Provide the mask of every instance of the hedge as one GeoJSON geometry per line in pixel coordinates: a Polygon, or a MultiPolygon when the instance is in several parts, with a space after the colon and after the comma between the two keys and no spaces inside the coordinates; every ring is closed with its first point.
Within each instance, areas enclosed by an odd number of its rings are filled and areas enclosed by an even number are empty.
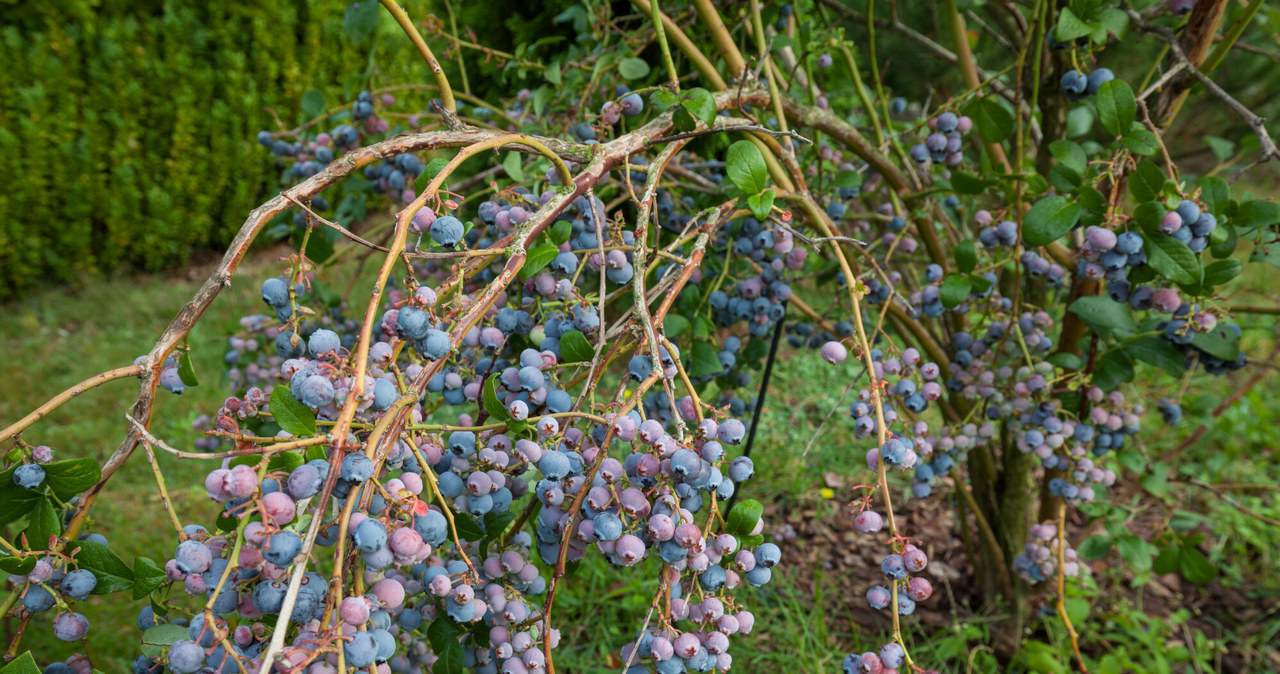
{"type": "MultiPolygon", "coordinates": [[[[9,300],[38,286],[75,280],[95,271],[171,269],[186,263],[193,252],[226,243],[248,211],[278,188],[279,174],[270,155],[254,142],[260,128],[279,128],[268,108],[279,110],[288,125],[298,120],[299,98],[309,89],[318,87],[332,104],[351,100],[360,88],[376,83],[377,73],[367,73],[364,59],[351,60],[352,49],[342,27],[343,0],[217,3],[104,1],[99,3],[73,2],[0,9],[0,115],[0,300],[9,300]]],[[[404,40],[386,30],[372,49],[395,49],[404,40]]],[[[405,60],[378,58],[385,64],[405,60]]]]}

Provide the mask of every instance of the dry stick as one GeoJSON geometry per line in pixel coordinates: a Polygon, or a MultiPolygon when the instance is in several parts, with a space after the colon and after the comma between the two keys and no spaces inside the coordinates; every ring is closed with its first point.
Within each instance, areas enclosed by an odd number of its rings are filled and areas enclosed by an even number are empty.
{"type": "MultiPolygon", "coordinates": [[[[874,25],[884,27],[898,33],[921,46],[938,58],[954,65],[958,64],[959,59],[956,53],[895,18],[886,19],[875,17],[872,22],[874,25]]],[[[977,66],[976,71],[979,77],[988,82],[992,90],[1012,104],[1021,107],[1024,116],[1031,118],[1032,135],[1038,143],[1042,136],[1039,123],[1034,117],[1030,105],[1025,101],[1021,100],[1016,90],[997,79],[992,79],[992,74],[977,66]]],[[[832,8],[851,20],[866,21],[865,17],[847,8],[837,0],[819,0],[825,5],[832,8]]]]}
{"type": "Polygon", "coordinates": [[[1088,670],[1079,648],[1078,636],[1066,609],[1065,600],[1065,532],[1066,504],[1064,500],[1059,502],[1057,516],[1057,548],[1056,552],[1057,560],[1057,588],[1056,609],[1068,632],[1069,638],[1081,672],[1087,674],[1088,670]]]}
{"type": "Polygon", "coordinates": [[[446,122],[452,128],[450,118],[456,109],[454,97],[451,86],[440,64],[410,18],[405,11],[395,0],[380,0],[381,4],[389,11],[417,49],[431,70],[441,94],[441,101],[445,110],[450,114],[445,116],[446,122]]]}
{"type": "Polygon", "coordinates": [[[132,365],[126,367],[118,368],[97,374],[61,392],[17,422],[12,424],[0,432],[0,444],[9,440],[63,404],[87,391],[114,380],[140,375],[142,371],[142,365],[132,365]]]}
{"type": "MultiPolygon", "coordinates": [[[[980,81],[969,44],[963,15],[958,11],[955,0],[944,0],[945,10],[948,15],[950,28],[955,45],[958,62],[966,87],[971,90],[976,90],[980,88],[980,81]]],[[[1011,167],[1003,147],[1000,143],[988,141],[986,145],[989,154],[1003,169],[1005,173],[1011,173],[1011,167]]]]}
{"type": "Polygon", "coordinates": [[[1271,526],[1276,527],[1280,527],[1280,520],[1268,517],[1254,511],[1230,498],[1221,490],[1214,485],[1198,480],[1192,479],[1187,483],[1203,488],[1212,492],[1229,505],[1243,513],[1271,526]]]}
{"type": "Polygon", "coordinates": [[[297,200],[290,196],[286,195],[289,200],[301,208],[307,213],[321,223],[337,231],[352,240],[368,248],[385,253],[390,251],[386,248],[369,242],[347,229],[340,224],[336,222],[331,221],[316,213],[307,205],[297,200]]]}
{"type": "Polygon", "coordinates": [[[187,537],[172,504],[168,494],[164,477],[156,459],[151,443],[144,440],[143,445],[148,461],[156,481],[161,500],[180,541],[185,541],[187,537]]]}
{"type": "Polygon", "coordinates": [[[740,51],[728,31],[720,14],[710,0],[692,0],[700,19],[711,34],[712,39],[721,55],[725,60],[728,70],[735,79],[742,76],[746,70],[746,63],[740,51]]]}
{"type": "MultiPolygon", "coordinates": [[[[656,10],[661,19],[664,30],[664,35],[669,35],[681,51],[696,67],[711,89],[724,90],[727,85],[713,64],[681,28],[668,16],[660,10],[656,10]]],[[[644,12],[650,14],[654,13],[656,8],[647,0],[632,0],[632,3],[644,12]]]]}
{"type": "Polygon", "coordinates": [[[1169,44],[1171,52],[1176,60],[1190,75],[1204,86],[1210,93],[1223,102],[1249,125],[1259,140],[1263,154],[1245,171],[1272,159],[1280,159],[1280,152],[1265,125],[1265,120],[1254,113],[1227,92],[1212,79],[1193,64],[1177,39],[1170,30],[1164,27],[1148,23],[1132,10],[1127,10],[1130,18],[1140,30],[1157,35],[1169,44]]]}

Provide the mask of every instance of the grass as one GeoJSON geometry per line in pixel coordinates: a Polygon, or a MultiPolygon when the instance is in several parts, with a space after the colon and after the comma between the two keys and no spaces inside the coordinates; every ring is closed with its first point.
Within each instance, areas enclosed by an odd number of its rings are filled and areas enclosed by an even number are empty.
{"type": "MultiPolygon", "coordinates": [[[[146,350],[199,284],[193,280],[147,277],[93,280],[76,289],[52,289],[6,308],[0,331],[0,350],[10,385],[0,388],[0,422],[13,421],[39,402],[96,372],[127,364],[146,350]]],[[[1280,554],[1274,530],[1255,517],[1184,480],[1279,483],[1274,450],[1280,440],[1280,414],[1266,382],[1217,420],[1205,413],[1233,387],[1229,380],[1198,375],[1190,380],[1186,427],[1146,434],[1145,460],[1152,461],[1203,420],[1210,431],[1174,465],[1173,488],[1161,497],[1171,513],[1191,513],[1197,527],[1213,529],[1207,554],[1223,571],[1222,583],[1251,590],[1256,601],[1275,601],[1280,554]]],[[[868,479],[862,458],[866,443],[853,442],[844,388],[859,370],[850,362],[837,371],[811,353],[782,348],[755,444],[756,478],[743,489],[745,497],[778,501],[783,508],[805,505],[825,517],[835,515],[846,495],[827,491],[822,473],[831,472],[848,483],[868,479]]],[[[845,653],[877,648],[887,635],[870,631],[853,632],[833,617],[864,609],[860,596],[848,596],[837,579],[827,578],[820,569],[781,569],[768,588],[743,593],[744,604],[758,616],[754,636],[734,639],[733,654],[743,671],[834,671],[845,653]],[[796,583],[801,573],[812,580],[811,591],[796,583]]],[[[566,633],[556,658],[565,672],[620,671],[617,652],[643,624],[657,583],[652,568],[620,573],[592,555],[567,580],[556,604],[556,619],[566,633]]],[[[203,384],[179,396],[159,395],[153,431],[177,447],[189,447],[196,437],[190,423],[198,414],[214,412],[228,393],[222,361],[226,335],[235,331],[239,316],[260,311],[256,280],[276,270],[276,263],[251,258],[192,334],[193,358],[203,384]]],[[[175,540],[145,460],[135,455],[116,476],[97,503],[89,530],[104,534],[126,561],[142,554],[162,563],[171,553],[175,540]]],[[[80,396],[25,433],[25,441],[53,446],[60,458],[90,456],[105,460],[127,431],[123,416],[136,394],[136,381],[114,382],[80,396]]],[[[985,620],[966,616],[947,627],[925,630],[907,620],[913,652],[921,662],[952,663],[942,671],[994,671],[985,620]]],[[[139,634],[133,625],[138,605],[119,595],[92,599],[86,613],[94,623],[88,641],[100,670],[123,671],[136,652],[139,634]]],[[[162,453],[159,459],[182,521],[210,523],[214,512],[201,487],[208,463],[181,461],[162,453]]],[[[1044,639],[1029,643],[1022,665],[1029,671],[1056,671],[1044,662],[1069,662],[1069,649],[1049,624],[1044,639]]],[[[79,649],[53,639],[47,621],[36,619],[22,642],[47,662],[79,649]]],[[[1142,631],[1142,607],[1110,614],[1090,633],[1103,643],[1128,629],[1142,631]]],[[[1231,492],[1231,501],[1263,517],[1280,518],[1274,494],[1264,491],[1231,492]]],[[[1275,320],[1251,319],[1246,338],[1249,353],[1263,353],[1275,320]]],[[[1274,629],[1236,638],[1241,647],[1263,655],[1274,629]]],[[[1229,626],[1208,649],[1219,648],[1236,637],[1229,626]]],[[[1130,665],[1134,671],[1160,671],[1151,658],[1130,665]]],[[[1164,382],[1161,395],[1176,393],[1177,385],[1164,382]]]]}

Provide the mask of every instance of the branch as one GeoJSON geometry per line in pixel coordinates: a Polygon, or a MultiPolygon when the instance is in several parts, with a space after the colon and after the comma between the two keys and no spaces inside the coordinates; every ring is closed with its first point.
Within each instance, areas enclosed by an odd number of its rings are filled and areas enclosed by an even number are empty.
{"type": "Polygon", "coordinates": [[[1194,65],[1173,33],[1168,28],[1146,22],[1138,13],[1132,10],[1127,10],[1132,23],[1140,30],[1156,35],[1168,43],[1171,52],[1180,67],[1188,72],[1190,76],[1200,82],[1210,93],[1223,102],[1252,128],[1260,142],[1262,154],[1248,169],[1273,159],[1280,159],[1280,150],[1266,128],[1264,120],[1228,93],[1211,78],[1194,65]]]}
{"type": "Polygon", "coordinates": [[[390,12],[422,56],[431,70],[441,93],[441,101],[445,112],[444,119],[451,130],[459,130],[459,123],[455,115],[456,105],[451,86],[438,61],[416,27],[403,8],[394,0],[380,0],[381,4],[390,12]]]}
{"type": "Polygon", "coordinates": [[[115,369],[95,375],[58,394],[19,421],[12,424],[0,432],[0,443],[4,443],[36,422],[61,405],[85,392],[108,382],[123,378],[137,376],[142,373],[143,369],[142,365],[133,365],[115,369]]]}

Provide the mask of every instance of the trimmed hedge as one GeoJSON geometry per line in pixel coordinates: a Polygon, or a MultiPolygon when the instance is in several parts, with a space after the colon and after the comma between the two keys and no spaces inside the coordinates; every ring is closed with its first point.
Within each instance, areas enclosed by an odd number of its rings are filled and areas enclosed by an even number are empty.
{"type": "MultiPolygon", "coordinates": [[[[370,79],[363,59],[351,60],[352,48],[342,26],[343,0],[285,0],[269,3],[106,0],[100,3],[32,3],[0,11],[0,139],[0,300],[11,299],[37,286],[75,279],[86,272],[118,269],[157,270],[181,266],[195,250],[215,247],[228,241],[249,211],[278,188],[280,176],[269,153],[255,143],[255,134],[262,128],[279,129],[268,108],[274,108],[292,125],[303,92],[317,86],[333,105],[350,100],[370,79]]],[[[372,49],[399,50],[385,29],[372,49]]],[[[405,63],[379,53],[380,63],[405,63]]]]}

